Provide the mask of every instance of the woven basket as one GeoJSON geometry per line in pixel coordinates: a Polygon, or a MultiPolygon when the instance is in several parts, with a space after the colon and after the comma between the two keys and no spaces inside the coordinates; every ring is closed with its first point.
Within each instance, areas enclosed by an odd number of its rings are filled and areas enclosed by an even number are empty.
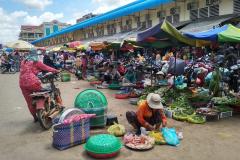
{"type": "Polygon", "coordinates": [[[89,119],[85,119],[80,121],[65,125],[66,124],[59,124],[53,125],[53,146],[58,149],[61,150],[65,150],[65,149],[87,142],[85,141],[89,138],[90,132],[90,123],[89,119]]]}

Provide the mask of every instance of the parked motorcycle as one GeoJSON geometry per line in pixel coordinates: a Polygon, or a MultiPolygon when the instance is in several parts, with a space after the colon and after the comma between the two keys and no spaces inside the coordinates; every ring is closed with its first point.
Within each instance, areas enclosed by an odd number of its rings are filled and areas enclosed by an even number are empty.
{"type": "MultiPolygon", "coordinates": [[[[45,77],[47,73],[48,72],[39,72],[37,76],[41,81],[41,83],[46,84],[46,83],[50,83],[49,80],[50,79],[45,78],[45,77]]],[[[61,81],[61,77],[60,74],[54,76],[54,81],[56,82],[57,81],[61,81]]]]}
{"type": "Polygon", "coordinates": [[[234,90],[235,93],[239,92],[240,82],[240,64],[238,65],[234,65],[230,67],[230,72],[228,84],[230,90],[234,90]]]}
{"type": "Polygon", "coordinates": [[[3,64],[0,66],[0,70],[1,74],[15,74],[17,70],[14,60],[10,60],[9,63],[10,64],[3,64]],[[9,65],[9,69],[6,68],[8,68],[7,65],[9,65]]]}
{"type": "Polygon", "coordinates": [[[34,92],[36,93],[31,94],[32,100],[33,98],[33,106],[36,108],[37,112],[37,116],[40,124],[43,129],[47,129],[51,128],[52,124],[52,119],[54,119],[58,114],[62,112],[64,108],[62,105],[62,100],[60,90],[56,86],[54,83],[54,79],[58,76],[58,74],[48,73],[41,77],[41,79],[47,79],[45,80],[51,84],[39,92],[34,92]]]}

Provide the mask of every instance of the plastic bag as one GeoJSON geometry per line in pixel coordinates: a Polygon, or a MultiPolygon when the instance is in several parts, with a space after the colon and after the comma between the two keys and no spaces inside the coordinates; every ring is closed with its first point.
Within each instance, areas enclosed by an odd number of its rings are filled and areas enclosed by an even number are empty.
{"type": "Polygon", "coordinates": [[[113,124],[115,125],[110,126],[108,129],[108,133],[109,133],[116,136],[123,136],[125,133],[125,127],[122,125],[115,123],[113,124]]]}
{"type": "Polygon", "coordinates": [[[162,133],[165,140],[167,144],[174,146],[178,146],[180,143],[178,136],[175,129],[173,128],[162,128],[162,133]]]}

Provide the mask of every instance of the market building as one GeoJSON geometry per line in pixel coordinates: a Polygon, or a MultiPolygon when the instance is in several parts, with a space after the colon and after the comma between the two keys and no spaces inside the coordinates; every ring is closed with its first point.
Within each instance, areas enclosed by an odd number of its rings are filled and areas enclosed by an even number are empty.
{"type": "Polygon", "coordinates": [[[50,22],[44,22],[39,26],[41,26],[44,33],[44,37],[56,32],[61,30],[65,28],[70,26],[69,24],[60,22],[56,20],[54,20],[50,22]]]}
{"type": "Polygon", "coordinates": [[[70,26],[69,24],[63,23],[56,20],[54,20],[50,22],[44,22],[40,25],[39,26],[29,25],[22,25],[21,27],[21,31],[19,35],[19,40],[23,40],[28,42],[32,42],[38,39],[49,35],[55,32],[62,30],[62,29],[70,26]]]}
{"type": "Polygon", "coordinates": [[[98,16],[97,15],[92,13],[88,13],[90,14],[87,14],[76,20],[76,23],[79,23],[91,18],[98,16]]]}
{"type": "Polygon", "coordinates": [[[225,23],[230,23],[237,25],[239,21],[238,15],[240,12],[240,0],[139,0],[108,12],[80,22],[63,30],[44,37],[33,42],[34,45],[41,46],[51,46],[65,43],[73,41],[91,41],[96,40],[101,41],[106,40],[113,41],[120,37],[124,38],[136,32],[142,31],[156,25],[163,20],[166,19],[176,27],[184,32],[196,32],[203,31],[220,26],[225,23]]]}
{"type": "Polygon", "coordinates": [[[43,37],[44,37],[44,35],[41,27],[39,26],[38,26],[22,25],[21,27],[21,31],[19,35],[19,40],[23,40],[29,42],[31,42],[43,37]]]}

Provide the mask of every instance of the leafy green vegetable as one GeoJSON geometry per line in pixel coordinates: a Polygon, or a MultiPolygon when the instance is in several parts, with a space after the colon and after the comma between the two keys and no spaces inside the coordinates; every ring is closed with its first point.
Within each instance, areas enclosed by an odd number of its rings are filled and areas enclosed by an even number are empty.
{"type": "Polygon", "coordinates": [[[198,115],[191,115],[193,116],[189,116],[187,120],[188,120],[188,122],[196,124],[202,124],[206,122],[206,118],[204,116],[198,115]]]}
{"type": "Polygon", "coordinates": [[[175,111],[173,114],[173,118],[176,120],[185,121],[188,119],[188,115],[180,111],[175,111]]]}

